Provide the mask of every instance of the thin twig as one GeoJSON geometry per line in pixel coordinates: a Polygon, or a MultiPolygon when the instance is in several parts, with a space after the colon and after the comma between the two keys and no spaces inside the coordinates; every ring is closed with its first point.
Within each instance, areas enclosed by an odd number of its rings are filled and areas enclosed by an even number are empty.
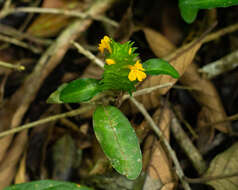
{"type": "Polygon", "coordinates": [[[11,36],[16,38],[20,38],[27,39],[31,41],[39,44],[46,45],[48,46],[49,45],[53,42],[53,40],[40,38],[38,37],[33,36],[27,33],[24,33],[18,30],[16,30],[16,29],[6,25],[0,24],[0,33],[5,34],[3,35],[11,36]]]}
{"type": "Polygon", "coordinates": [[[118,27],[119,25],[117,22],[112,20],[108,18],[103,16],[99,16],[95,17],[89,14],[84,13],[80,12],[77,10],[69,10],[53,8],[47,8],[29,7],[18,7],[20,8],[15,8],[9,9],[5,11],[5,15],[7,15],[13,13],[20,12],[33,13],[37,13],[54,14],[62,14],[60,15],[75,17],[83,19],[90,18],[107,23],[115,27],[118,27]]]}
{"type": "Polygon", "coordinates": [[[17,127],[0,133],[0,138],[4,137],[5,136],[13,134],[21,131],[27,129],[38,126],[38,125],[53,121],[60,119],[60,118],[71,117],[84,113],[94,108],[96,106],[92,105],[90,105],[80,108],[64,113],[55,115],[42,119],[17,127]]]}
{"type": "Polygon", "coordinates": [[[226,34],[234,32],[238,30],[238,23],[235,24],[230,26],[229,26],[219,30],[216,32],[210,34],[205,37],[202,41],[202,43],[206,43],[214,40],[221,37],[222,36],[226,35],[226,34]]]}
{"type": "MultiPolygon", "coordinates": [[[[158,85],[157,85],[150,87],[139,90],[138,90],[131,95],[134,97],[150,93],[154,91],[159,89],[168,87],[173,85],[173,83],[164,83],[166,84],[158,85]]],[[[126,98],[127,99],[131,97],[129,94],[125,94],[122,98],[121,102],[122,100],[123,102],[126,98]]]]}
{"type": "Polygon", "coordinates": [[[24,42],[17,40],[18,39],[8,37],[0,34],[0,41],[8,42],[9,43],[25,48],[31,50],[33,52],[39,54],[37,53],[41,53],[41,50],[40,49],[30,45],[24,42]]]}
{"type": "Polygon", "coordinates": [[[11,4],[11,0],[6,0],[1,11],[0,12],[0,18],[5,16],[5,14],[7,11],[8,10],[9,10],[11,4]]]}
{"type": "Polygon", "coordinates": [[[160,129],[157,126],[142,104],[138,102],[135,98],[131,97],[130,98],[130,99],[139,110],[144,116],[147,121],[151,127],[161,140],[165,146],[173,161],[175,165],[176,171],[177,174],[185,190],[191,190],[191,189],[187,181],[184,180],[184,175],[183,171],[181,167],[174,151],[167,140],[164,136],[160,129]]]}
{"type": "Polygon", "coordinates": [[[0,65],[1,67],[5,67],[11,69],[15,69],[19,71],[21,71],[25,70],[25,67],[21,65],[14,65],[6,62],[0,61],[0,65]]]}
{"type": "Polygon", "coordinates": [[[216,125],[230,121],[238,120],[238,113],[236,114],[235,114],[226,118],[226,119],[218,121],[211,123],[204,124],[203,127],[207,127],[216,125]]]}
{"type": "Polygon", "coordinates": [[[104,62],[100,60],[100,59],[95,56],[89,51],[84,48],[79,44],[75,42],[71,42],[77,49],[80,53],[84,55],[92,61],[101,68],[104,69],[104,62]]]}
{"type": "Polygon", "coordinates": [[[193,144],[190,139],[182,128],[177,118],[173,112],[171,111],[172,118],[171,121],[171,128],[174,136],[178,143],[184,151],[188,157],[199,174],[203,174],[207,168],[205,161],[204,161],[202,156],[195,146],[193,144]]]}
{"type": "Polygon", "coordinates": [[[189,183],[204,183],[210,181],[216,180],[220,180],[233,177],[237,177],[238,176],[238,172],[234,172],[236,173],[223,175],[215,176],[211,176],[199,178],[192,178],[184,177],[185,180],[189,183]]]}

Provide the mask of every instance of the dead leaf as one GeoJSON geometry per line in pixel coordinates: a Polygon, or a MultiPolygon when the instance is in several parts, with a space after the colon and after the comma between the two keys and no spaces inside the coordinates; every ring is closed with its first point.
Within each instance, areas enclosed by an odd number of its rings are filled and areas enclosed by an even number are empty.
{"type": "MultiPolygon", "coordinates": [[[[155,54],[159,57],[164,57],[164,56],[169,54],[175,50],[175,46],[164,37],[164,36],[157,32],[151,29],[145,28],[144,31],[145,35],[148,40],[150,46],[155,54]]],[[[178,49],[176,54],[182,54],[178,56],[176,56],[170,63],[179,73],[181,77],[192,62],[195,56],[201,45],[201,43],[196,43],[196,44],[192,46],[186,51],[184,51],[184,48],[178,49]]],[[[175,79],[167,75],[160,75],[158,76],[154,76],[145,81],[141,87],[141,88],[150,87],[147,85],[151,85],[151,83],[155,83],[153,85],[165,84],[166,83],[170,82],[174,83],[178,81],[175,79]]],[[[157,91],[157,92],[158,93],[154,92],[154,95],[159,93],[160,94],[164,94],[168,92],[168,90],[172,87],[167,87],[169,88],[164,88],[157,91]]]]}
{"type": "MultiPolygon", "coordinates": [[[[199,119],[201,120],[206,120],[208,124],[209,123],[213,123],[217,121],[223,120],[227,117],[225,112],[218,93],[216,89],[212,83],[208,80],[200,77],[197,66],[195,64],[191,64],[187,69],[185,73],[180,79],[181,82],[185,85],[195,90],[191,91],[192,96],[193,95],[197,102],[198,102],[203,106],[203,110],[204,114],[201,115],[204,117],[199,119]]],[[[229,130],[229,123],[224,123],[220,124],[214,125],[214,127],[222,132],[227,133],[229,130]]],[[[201,126],[198,127],[202,127],[202,124],[201,126]]]]}
{"type": "MultiPolygon", "coordinates": [[[[203,177],[218,176],[233,174],[238,171],[238,143],[236,143],[224,152],[219,154],[212,160],[209,168],[203,177]]],[[[222,190],[226,189],[233,190],[237,190],[238,184],[238,175],[234,177],[226,178],[222,179],[218,179],[206,182],[210,185],[213,187],[217,190],[222,190]]]]}
{"type": "MultiPolygon", "coordinates": [[[[49,14],[40,14],[34,21],[29,28],[28,27],[27,33],[40,37],[46,37],[53,36],[66,26],[72,21],[72,16],[71,18],[66,16],[61,15],[49,14]]],[[[42,7],[45,8],[55,8],[69,10],[75,10],[82,11],[88,8],[89,3],[82,2],[77,0],[67,0],[69,1],[61,0],[44,0],[42,7]]]]}
{"type": "Polygon", "coordinates": [[[54,36],[70,22],[70,18],[63,16],[44,14],[45,15],[41,15],[38,17],[36,19],[28,29],[27,32],[28,33],[35,36],[40,37],[47,37],[54,36]]]}
{"type": "Polygon", "coordinates": [[[163,57],[173,52],[176,48],[168,39],[158,32],[152,29],[148,28],[144,28],[144,30],[143,30],[147,41],[150,47],[155,54],[155,55],[159,57],[163,57]]]}
{"type": "MultiPolygon", "coordinates": [[[[174,178],[172,170],[172,166],[170,158],[168,158],[167,153],[164,148],[159,139],[153,135],[150,135],[146,140],[144,148],[143,159],[143,169],[147,171],[147,175],[145,181],[143,189],[147,189],[154,190],[158,189],[162,187],[166,184],[171,183],[173,184],[173,186],[169,186],[167,187],[171,187],[170,190],[174,188],[175,187],[174,178]]],[[[154,113],[153,118],[156,123],[164,133],[165,137],[169,140],[169,126],[170,120],[171,118],[169,109],[166,106],[164,109],[160,108],[154,113]]]]}

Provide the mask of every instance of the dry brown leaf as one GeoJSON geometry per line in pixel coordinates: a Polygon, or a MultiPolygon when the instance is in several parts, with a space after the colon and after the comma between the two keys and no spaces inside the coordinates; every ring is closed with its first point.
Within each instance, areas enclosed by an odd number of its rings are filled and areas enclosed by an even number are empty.
{"type": "MultiPolygon", "coordinates": [[[[151,190],[160,188],[164,185],[170,183],[174,184],[173,186],[167,186],[172,188],[169,189],[173,189],[175,185],[174,180],[174,176],[173,175],[171,162],[167,155],[167,154],[164,148],[156,136],[150,135],[146,140],[144,148],[143,159],[143,170],[147,169],[147,174],[146,179],[144,185],[144,189],[147,189],[149,186],[151,190]]],[[[170,114],[170,110],[166,107],[163,109],[158,109],[153,116],[153,120],[154,119],[156,123],[164,133],[165,137],[169,140],[169,125],[171,117],[170,114]]]]}
{"type": "MultiPolygon", "coordinates": [[[[72,22],[72,18],[65,16],[61,15],[49,14],[40,14],[34,21],[28,29],[27,32],[35,36],[42,37],[47,37],[52,36],[56,34],[63,28],[67,25],[68,25],[71,20],[72,22]]],[[[56,8],[68,10],[75,10],[82,11],[88,8],[89,3],[82,2],[77,0],[67,0],[69,1],[61,0],[44,0],[42,7],[45,8],[56,8]]]]}
{"type": "MultiPolygon", "coordinates": [[[[163,57],[169,54],[173,51],[175,50],[175,46],[164,37],[164,36],[157,32],[151,29],[145,28],[144,31],[145,35],[148,40],[149,44],[155,55],[159,57],[163,57]]],[[[182,52],[183,52],[180,56],[178,56],[169,63],[179,72],[180,76],[182,76],[188,67],[190,65],[201,45],[201,43],[196,43],[196,44],[192,46],[189,50],[184,52],[183,53],[184,49],[183,47],[180,52],[178,49],[177,52],[178,54],[182,52]]],[[[160,76],[155,76],[150,78],[144,82],[141,88],[149,87],[148,85],[152,84],[150,83],[156,83],[152,85],[156,85],[163,84],[170,82],[174,83],[178,81],[175,79],[167,75],[158,75],[160,76]]],[[[168,88],[164,88],[160,90],[159,89],[157,93],[155,91],[154,94],[164,94],[167,93],[170,88],[169,86],[168,88]]]]}
{"type": "Polygon", "coordinates": [[[70,20],[70,18],[63,16],[59,16],[44,14],[45,15],[41,15],[38,17],[36,19],[28,29],[27,32],[28,33],[35,36],[42,37],[50,37],[55,35],[68,24],[69,24],[70,20]]]}
{"type": "Polygon", "coordinates": [[[143,30],[147,41],[150,47],[155,54],[155,55],[159,57],[163,57],[173,52],[176,48],[168,39],[158,32],[149,28],[144,28],[144,30],[143,30]]]}
{"type": "MultiPolygon", "coordinates": [[[[184,52],[169,63],[179,72],[181,77],[180,80],[183,84],[198,90],[190,92],[200,104],[206,108],[207,108],[210,114],[206,117],[211,119],[207,122],[212,122],[226,119],[226,115],[224,109],[218,94],[215,88],[211,82],[205,79],[202,79],[197,71],[197,68],[195,64],[191,64],[196,53],[202,44],[199,42],[197,42],[184,52]]],[[[147,40],[154,53],[159,57],[163,57],[168,54],[172,52],[175,48],[175,46],[167,40],[164,36],[153,30],[146,28],[145,27],[144,32],[147,40]]],[[[174,83],[178,80],[165,75],[161,75],[159,76],[155,76],[150,78],[144,82],[141,88],[145,88],[154,85],[165,84],[163,83],[172,82],[174,83]]],[[[140,100],[148,107],[158,105],[158,95],[167,93],[170,88],[165,88],[151,93],[149,98],[145,96],[140,100]],[[151,100],[156,100],[152,102],[151,100]]],[[[219,130],[223,132],[228,132],[228,124],[220,124],[215,126],[219,130]]]]}
{"type": "MultiPolygon", "coordinates": [[[[232,174],[236,173],[238,169],[238,143],[236,143],[224,152],[217,155],[212,161],[209,168],[205,174],[204,177],[220,176],[232,174]]],[[[217,190],[222,190],[226,189],[233,190],[237,190],[238,184],[238,175],[234,177],[226,178],[222,179],[218,179],[210,181],[206,183],[212,186],[217,190]]]]}
{"type": "Polygon", "coordinates": [[[9,186],[14,177],[16,173],[16,166],[25,148],[25,147],[27,140],[27,130],[26,130],[17,135],[10,149],[5,156],[4,161],[3,159],[0,165],[0,189],[2,189],[6,187],[7,186],[9,186]]]}
{"type": "MultiPolygon", "coordinates": [[[[200,118],[200,120],[206,120],[208,124],[209,123],[212,123],[218,121],[223,120],[227,117],[225,112],[218,93],[217,93],[216,89],[212,83],[208,80],[199,76],[198,69],[196,65],[195,64],[191,64],[187,69],[185,73],[180,79],[181,83],[192,88],[197,90],[195,90],[191,92],[195,99],[203,106],[203,110],[204,114],[201,114],[205,117],[204,118],[200,118]]],[[[229,124],[227,123],[224,123],[220,124],[214,125],[214,127],[222,132],[227,133],[229,128],[229,124]]],[[[203,126],[198,126],[201,127],[203,126]]]]}

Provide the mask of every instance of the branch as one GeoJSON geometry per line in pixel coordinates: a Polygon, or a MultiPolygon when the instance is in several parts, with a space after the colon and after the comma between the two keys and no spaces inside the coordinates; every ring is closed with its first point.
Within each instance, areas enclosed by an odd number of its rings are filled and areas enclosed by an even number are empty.
{"type": "Polygon", "coordinates": [[[172,111],[171,129],[174,136],[178,143],[192,163],[195,168],[198,172],[200,174],[204,173],[207,168],[206,164],[202,157],[202,156],[195,146],[193,144],[185,132],[182,128],[178,120],[173,112],[172,111]]]}
{"type": "Polygon", "coordinates": [[[209,181],[218,180],[229,178],[238,176],[238,172],[234,172],[236,173],[223,175],[215,176],[211,176],[200,178],[192,178],[184,177],[185,180],[189,183],[204,183],[209,181]]]}
{"type": "Polygon", "coordinates": [[[0,133],[0,138],[1,138],[8,135],[14,134],[23,130],[35,127],[41,124],[42,124],[53,121],[60,119],[60,118],[71,117],[84,113],[94,108],[96,106],[92,105],[90,105],[80,108],[64,113],[55,115],[42,119],[23,125],[20,126],[6,131],[0,133]]]}
{"type": "MultiPolygon", "coordinates": [[[[132,93],[133,98],[134,97],[146,94],[148,94],[154,91],[159,89],[168,87],[173,86],[173,83],[164,83],[166,84],[158,85],[157,85],[150,87],[138,90],[136,92],[132,93]]],[[[121,102],[122,100],[122,102],[127,99],[131,97],[129,94],[125,94],[122,98],[121,102]]]]}
{"type": "Polygon", "coordinates": [[[200,69],[199,70],[202,74],[206,74],[204,75],[209,79],[216,77],[216,76],[231,70],[236,68],[237,66],[238,68],[237,58],[238,60],[238,50],[235,51],[218,60],[214,62],[208,64],[204,66],[200,69]]]}
{"type": "Polygon", "coordinates": [[[25,67],[21,65],[14,65],[6,62],[0,61],[0,67],[5,67],[10,69],[14,69],[20,71],[26,70],[25,69],[25,67]]]}
{"type": "Polygon", "coordinates": [[[95,16],[85,13],[80,12],[77,10],[69,10],[54,8],[47,8],[29,7],[21,7],[17,8],[5,9],[5,13],[1,15],[7,16],[5,15],[7,15],[18,12],[33,13],[37,13],[54,14],[59,14],[61,15],[75,17],[83,19],[91,18],[95,20],[104,22],[109,24],[115,27],[118,27],[119,25],[117,22],[110,19],[106,17],[102,16],[95,16]]]}
{"type": "Polygon", "coordinates": [[[17,46],[18,46],[28,49],[37,54],[41,53],[41,49],[35,47],[26,43],[21,41],[14,38],[11,38],[0,34],[0,41],[2,41],[13,44],[17,46]]]}

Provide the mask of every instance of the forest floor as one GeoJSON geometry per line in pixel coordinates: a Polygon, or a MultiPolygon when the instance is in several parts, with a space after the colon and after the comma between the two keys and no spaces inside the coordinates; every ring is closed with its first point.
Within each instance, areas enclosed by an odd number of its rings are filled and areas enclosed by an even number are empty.
{"type": "Polygon", "coordinates": [[[238,26],[238,6],[206,10],[200,10],[197,19],[191,24],[187,24],[181,17],[177,1],[146,0],[131,1],[101,0],[51,0],[35,1],[21,0],[13,1],[0,1],[0,109],[0,190],[10,185],[38,180],[49,179],[73,182],[101,190],[159,190],[194,189],[205,190],[212,189],[221,190],[226,189],[233,190],[238,189],[238,145],[237,141],[238,129],[238,26]],[[135,180],[128,180],[113,169],[98,143],[93,130],[92,119],[94,108],[90,103],[49,104],[45,100],[62,84],[80,78],[101,78],[103,71],[94,61],[104,59],[98,50],[98,45],[105,34],[120,43],[133,41],[142,62],[150,58],[161,58],[169,62],[180,74],[180,79],[175,79],[166,75],[148,77],[137,86],[137,90],[146,89],[141,95],[134,98],[120,99],[122,95],[120,91],[117,98],[109,102],[117,106],[129,119],[138,137],[143,157],[143,166],[141,176],[135,180]],[[163,132],[163,139],[153,127],[153,123],[163,132]],[[80,44],[81,49],[77,49],[74,44],[80,44]]]}

